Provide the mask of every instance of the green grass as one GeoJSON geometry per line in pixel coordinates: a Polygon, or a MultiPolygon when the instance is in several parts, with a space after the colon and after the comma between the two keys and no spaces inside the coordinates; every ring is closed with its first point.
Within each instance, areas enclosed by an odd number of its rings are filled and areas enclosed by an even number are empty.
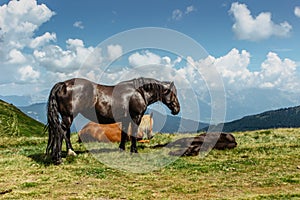
{"type": "MultiPolygon", "coordinates": [[[[32,137],[22,136],[0,136],[0,199],[137,199],[272,199],[300,199],[300,129],[276,129],[258,131],[233,133],[237,140],[238,145],[235,149],[222,151],[214,150],[204,157],[183,157],[178,159],[166,166],[147,173],[131,173],[110,167],[98,161],[91,153],[87,152],[84,145],[76,143],[77,135],[72,135],[72,140],[74,147],[78,154],[75,158],[71,157],[63,158],[63,164],[56,166],[48,162],[44,155],[48,135],[43,135],[32,137]]],[[[150,144],[139,145],[140,153],[159,151],[149,148],[157,144],[162,144],[179,136],[174,134],[156,134],[150,144]]],[[[118,152],[110,152],[98,151],[97,155],[127,156],[118,152]]],[[[137,156],[131,156],[131,161],[141,159],[137,156]]],[[[122,163],[126,165],[135,163],[122,163]]]]}
{"type": "Polygon", "coordinates": [[[0,101],[0,137],[13,136],[11,137],[24,136],[38,136],[42,134],[43,132],[43,124],[39,122],[32,119],[23,113],[17,108],[16,107],[1,100],[0,101]]]}

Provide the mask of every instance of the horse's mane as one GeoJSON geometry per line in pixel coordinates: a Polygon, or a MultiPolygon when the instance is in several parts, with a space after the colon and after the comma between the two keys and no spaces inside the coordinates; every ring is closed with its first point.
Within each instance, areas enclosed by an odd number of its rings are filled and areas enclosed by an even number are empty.
{"type": "Polygon", "coordinates": [[[159,100],[161,101],[163,97],[163,91],[166,89],[165,84],[169,84],[169,82],[162,82],[155,79],[140,77],[142,78],[133,79],[133,83],[135,88],[140,91],[141,94],[144,95],[144,91],[147,92],[151,92],[153,95],[154,101],[159,100]]]}
{"type": "Polygon", "coordinates": [[[142,88],[147,91],[154,90],[162,91],[164,88],[164,84],[168,83],[170,82],[162,82],[155,79],[149,78],[140,77],[132,80],[135,88],[137,89],[142,88]]]}

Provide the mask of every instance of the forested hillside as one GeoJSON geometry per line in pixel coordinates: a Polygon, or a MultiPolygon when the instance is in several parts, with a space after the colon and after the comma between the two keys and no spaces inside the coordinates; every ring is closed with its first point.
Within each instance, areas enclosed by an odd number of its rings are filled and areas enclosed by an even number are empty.
{"type": "Polygon", "coordinates": [[[227,132],[240,131],[247,131],[263,129],[278,128],[295,128],[300,127],[300,106],[295,107],[286,108],[265,112],[260,114],[249,116],[244,117],[238,120],[226,123],[224,125],[223,131],[227,132]]]}

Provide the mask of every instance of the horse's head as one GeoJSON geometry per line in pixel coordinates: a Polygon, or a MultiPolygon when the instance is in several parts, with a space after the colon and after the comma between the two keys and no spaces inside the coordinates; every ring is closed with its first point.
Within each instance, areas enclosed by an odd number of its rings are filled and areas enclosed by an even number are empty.
{"type": "Polygon", "coordinates": [[[176,88],[174,84],[174,82],[167,82],[164,87],[164,88],[162,92],[162,102],[170,109],[172,114],[175,115],[179,113],[180,111],[180,105],[177,96],[177,92],[176,88]]]}
{"type": "Polygon", "coordinates": [[[139,140],[145,139],[149,140],[153,138],[153,121],[154,123],[153,117],[153,113],[149,114],[151,115],[145,115],[142,117],[140,125],[139,124],[137,139],[141,139],[139,140]]]}

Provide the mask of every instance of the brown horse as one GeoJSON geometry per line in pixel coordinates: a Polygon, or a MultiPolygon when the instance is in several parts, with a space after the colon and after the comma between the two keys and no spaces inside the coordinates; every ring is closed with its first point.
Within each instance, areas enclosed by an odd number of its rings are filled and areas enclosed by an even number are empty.
{"type": "Polygon", "coordinates": [[[122,128],[121,141],[119,146],[120,150],[125,150],[125,144],[127,135],[127,131],[130,123],[132,128],[131,147],[130,151],[137,154],[136,141],[136,136],[139,125],[148,105],[152,104],[158,101],[163,102],[171,111],[174,116],[180,112],[180,105],[177,96],[177,91],[173,82],[162,82],[154,79],[146,78],[140,78],[122,82],[113,86],[101,85],[84,79],[76,78],[55,84],[50,93],[48,101],[48,111],[47,116],[48,122],[47,126],[49,134],[48,144],[46,150],[46,154],[51,156],[55,164],[61,164],[61,152],[63,139],[65,139],[68,154],[75,154],[70,141],[70,127],[75,117],[80,113],[89,120],[102,124],[109,124],[117,122],[122,122],[122,128]]]}
{"type": "MultiPolygon", "coordinates": [[[[122,126],[120,122],[111,124],[99,124],[94,122],[90,122],[84,126],[78,133],[78,138],[79,142],[121,142],[121,135],[122,129],[121,131],[122,126]]],[[[152,114],[150,115],[144,115],[138,128],[138,132],[136,137],[138,142],[143,140],[143,138],[151,139],[153,137],[152,135],[153,121],[152,114]]],[[[129,126],[127,141],[129,141],[132,134],[131,126],[129,126]]]]}

